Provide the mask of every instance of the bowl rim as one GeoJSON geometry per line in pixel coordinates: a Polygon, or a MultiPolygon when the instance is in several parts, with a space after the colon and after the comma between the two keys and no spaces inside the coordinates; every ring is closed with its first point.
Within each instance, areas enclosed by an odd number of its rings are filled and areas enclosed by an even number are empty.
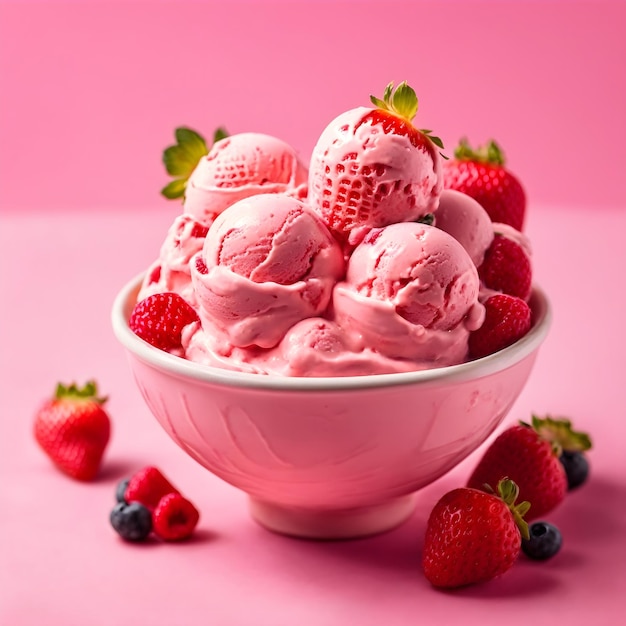
{"type": "Polygon", "coordinates": [[[233,371],[193,362],[155,348],[139,337],[128,327],[128,320],[145,274],[142,272],[124,285],[115,297],[111,312],[111,321],[116,338],[128,352],[148,365],[180,377],[193,379],[203,382],[247,389],[259,389],[288,391],[345,391],[421,384],[461,382],[478,379],[506,369],[523,360],[538,349],[546,337],[552,321],[551,307],[545,292],[534,284],[530,300],[534,321],[531,330],[514,344],[493,354],[461,364],[408,372],[336,377],[283,377],[233,371]]]}

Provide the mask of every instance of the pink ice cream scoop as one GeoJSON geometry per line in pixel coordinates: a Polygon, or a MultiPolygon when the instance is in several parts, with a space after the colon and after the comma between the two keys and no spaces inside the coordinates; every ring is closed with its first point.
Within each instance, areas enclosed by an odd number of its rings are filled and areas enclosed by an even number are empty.
{"type": "Polygon", "coordinates": [[[240,199],[263,193],[281,193],[295,190],[307,181],[308,173],[293,148],[280,139],[260,133],[242,133],[227,137],[215,143],[207,155],[201,159],[189,179],[185,191],[184,212],[201,221],[209,219],[240,199]]]}
{"type": "Polygon", "coordinates": [[[328,125],[321,135],[313,151],[309,173],[309,202],[338,237],[357,243],[367,229],[399,222],[413,221],[436,210],[443,185],[441,158],[437,149],[426,136],[407,122],[402,122],[396,117],[379,110],[360,107],[341,114],[328,125]]]}
{"type": "Polygon", "coordinates": [[[265,357],[263,365],[268,373],[285,376],[314,377],[356,376],[411,371],[417,368],[413,361],[389,358],[372,348],[364,345],[359,334],[354,332],[347,332],[332,320],[321,318],[308,318],[291,327],[279,345],[265,357]]]}
{"type": "Polygon", "coordinates": [[[485,253],[493,241],[494,233],[494,226],[487,212],[474,198],[455,190],[444,189],[441,194],[439,206],[435,215],[435,226],[451,235],[463,245],[476,267],[480,266],[483,261],[485,253]]]}
{"type": "Polygon", "coordinates": [[[207,236],[203,250],[191,262],[192,277],[203,325],[215,327],[232,346],[271,348],[279,342],[289,327],[304,318],[319,315],[327,308],[335,282],[343,275],[345,267],[341,249],[319,217],[299,199],[283,194],[261,194],[239,201],[217,217],[207,236]]]}
{"type": "Polygon", "coordinates": [[[209,226],[196,221],[191,215],[181,215],[176,218],[171,226],[161,247],[159,257],[150,267],[147,272],[138,295],[138,301],[156,293],[167,292],[175,292],[182,296],[193,306],[195,305],[195,296],[191,282],[191,278],[189,262],[193,255],[202,250],[209,226]]]}
{"type": "Polygon", "coordinates": [[[420,223],[406,223],[393,225],[371,231],[354,251],[348,263],[346,280],[335,287],[334,304],[337,322],[348,332],[358,332],[366,345],[391,358],[408,359],[434,366],[462,362],[466,357],[468,332],[479,327],[484,317],[484,308],[478,303],[479,281],[477,270],[468,254],[460,243],[440,229],[420,223]]]}

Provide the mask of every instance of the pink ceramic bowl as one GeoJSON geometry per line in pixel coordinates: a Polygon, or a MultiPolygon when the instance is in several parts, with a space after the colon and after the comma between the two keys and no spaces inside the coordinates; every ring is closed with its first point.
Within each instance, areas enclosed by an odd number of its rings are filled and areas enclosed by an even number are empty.
{"type": "Polygon", "coordinates": [[[550,324],[549,304],[542,290],[535,288],[531,301],[535,324],[529,333],[514,345],[488,357],[460,365],[410,373],[338,378],[282,378],[233,372],[196,364],[155,349],[136,336],[127,325],[140,283],[140,277],[124,287],[115,300],[112,317],[115,334],[127,352],[136,381],[149,408],[173,440],[204,467],[249,495],[251,514],[262,525],[277,532],[305,537],[326,538],[356,537],[389,530],[404,521],[414,511],[414,492],[445,474],[479,446],[499,424],[523,389],[550,324]]]}

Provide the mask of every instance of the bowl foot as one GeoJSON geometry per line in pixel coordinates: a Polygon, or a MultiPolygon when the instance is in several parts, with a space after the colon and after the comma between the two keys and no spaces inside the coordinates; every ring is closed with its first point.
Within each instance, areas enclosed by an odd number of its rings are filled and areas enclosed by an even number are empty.
{"type": "Polygon", "coordinates": [[[407,520],[415,509],[415,499],[413,494],[393,499],[379,504],[349,509],[310,509],[286,506],[255,499],[251,497],[249,503],[251,515],[260,525],[273,532],[303,538],[328,540],[357,538],[389,531],[407,520]]]}

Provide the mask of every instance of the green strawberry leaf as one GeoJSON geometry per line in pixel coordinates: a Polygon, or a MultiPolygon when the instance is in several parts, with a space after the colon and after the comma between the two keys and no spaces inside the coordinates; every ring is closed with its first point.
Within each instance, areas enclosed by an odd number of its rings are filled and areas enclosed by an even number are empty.
{"type": "Polygon", "coordinates": [[[165,149],[163,153],[163,161],[168,173],[174,176],[184,176],[189,177],[191,173],[201,158],[208,153],[207,145],[203,137],[194,131],[184,127],[175,129],[176,144],[165,149]]]}
{"type": "Polygon", "coordinates": [[[415,91],[408,85],[406,81],[402,81],[394,91],[393,82],[389,83],[385,89],[383,99],[378,98],[374,96],[370,96],[370,100],[376,107],[393,113],[405,119],[410,122],[416,115],[418,108],[418,100],[415,91]]]}
{"type": "Polygon", "coordinates": [[[370,97],[370,101],[378,108],[382,109],[383,110],[389,110],[386,102],[372,95],[370,97]]]}
{"type": "Polygon", "coordinates": [[[405,82],[400,83],[393,94],[392,101],[392,105],[393,109],[409,120],[413,119],[417,113],[418,107],[418,99],[414,90],[405,82]]]}
{"type": "Polygon", "coordinates": [[[188,177],[199,160],[201,156],[194,162],[194,155],[185,148],[179,145],[174,145],[167,148],[163,151],[163,160],[167,173],[173,176],[183,176],[188,177]]]}
{"type": "Polygon", "coordinates": [[[532,506],[527,500],[519,503],[516,502],[519,494],[519,488],[516,483],[508,478],[504,478],[497,484],[497,494],[505,503],[508,507],[519,530],[521,535],[525,539],[529,540],[529,530],[527,522],[523,519],[525,515],[532,506]]]}
{"type": "Polygon", "coordinates": [[[532,428],[543,438],[552,443],[555,450],[555,454],[560,455],[562,450],[570,452],[584,452],[592,448],[592,442],[588,434],[584,432],[576,431],[572,428],[572,421],[566,418],[553,418],[549,416],[542,418],[532,415],[532,428]]]}
{"type": "Polygon", "coordinates": [[[98,397],[97,384],[94,380],[90,380],[82,387],[80,387],[75,383],[68,385],[62,383],[58,383],[55,392],[55,399],[89,400],[99,404],[103,404],[107,401],[107,397],[98,397]]]}
{"type": "MultiPolygon", "coordinates": [[[[189,127],[177,127],[174,132],[177,143],[164,149],[162,159],[167,173],[175,179],[161,189],[161,194],[168,199],[183,198],[187,182],[192,173],[202,158],[208,154],[209,149],[203,136],[189,127]]],[[[228,134],[224,128],[219,128],[214,132],[213,143],[228,136],[228,134]]]]}
{"type": "Polygon", "coordinates": [[[186,189],[187,179],[175,179],[169,183],[169,184],[162,188],[161,193],[165,198],[170,199],[175,199],[183,197],[186,189]]]}
{"type": "MultiPolygon", "coordinates": [[[[370,94],[370,101],[378,108],[392,113],[411,123],[418,110],[418,99],[414,90],[404,81],[397,86],[394,92],[393,82],[390,82],[385,89],[383,100],[370,94]]],[[[439,137],[431,135],[432,131],[424,129],[419,130],[430,139],[434,145],[443,150],[444,146],[442,141],[439,137]]],[[[441,157],[447,160],[447,156],[440,152],[441,157]]]]}
{"type": "Polygon", "coordinates": [[[213,136],[213,144],[214,144],[223,139],[229,136],[228,135],[227,131],[223,128],[221,127],[217,129],[216,130],[213,136]]]}
{"type": "Polygon", "coordinates": [[[459,160],[468,160],[491,165],[501,166],[505,166],[505,157],[503,152],[499,145],[494,140],[490,140],[486,145],[478,147],[474,149],[470,145],[467,138],[462,138],[454,152],[455,158],[459,160]]]}

